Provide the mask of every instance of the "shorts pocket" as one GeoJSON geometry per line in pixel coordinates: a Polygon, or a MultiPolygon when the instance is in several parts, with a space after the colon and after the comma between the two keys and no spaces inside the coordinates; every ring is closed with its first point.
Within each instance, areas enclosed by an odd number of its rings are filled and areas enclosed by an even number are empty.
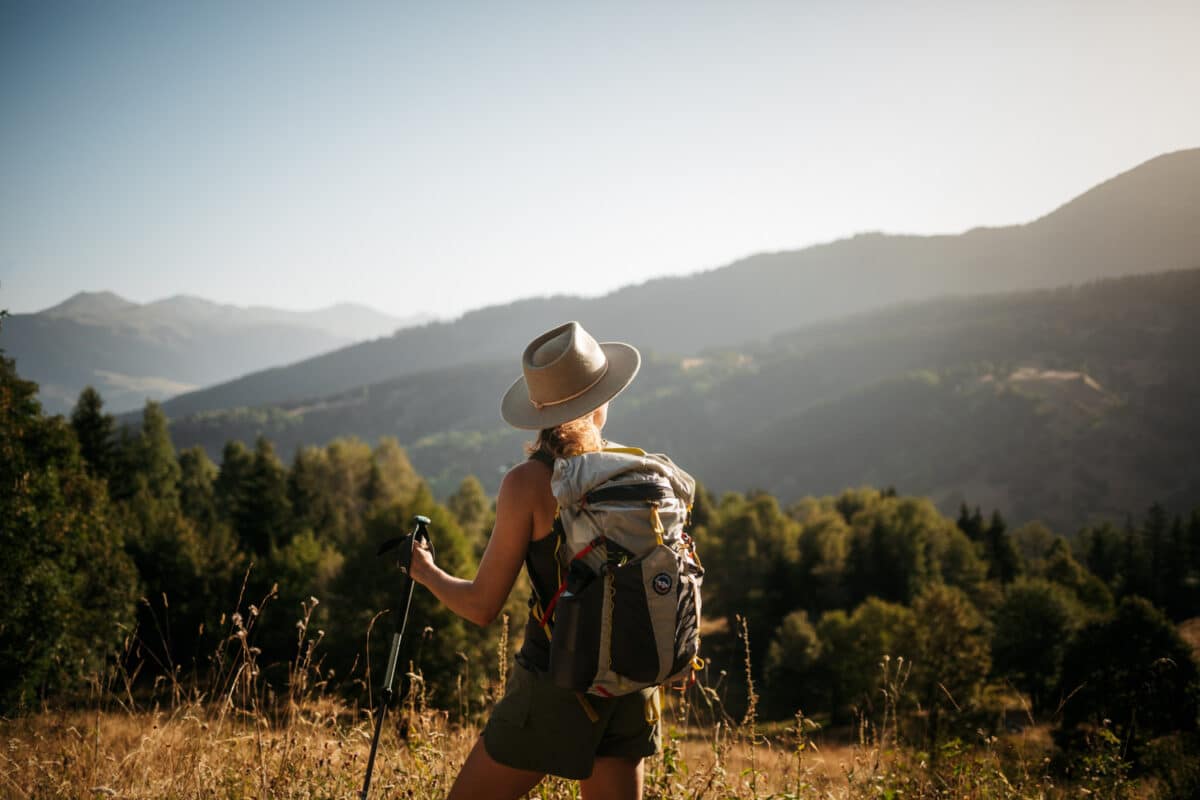
{"type": "Polygon", "coordinates": [[[489,722],[489,726],[493,721],[512,727],[521,728],[525,726],[528,720],[533,698],[533,692],[536,676],[518,663],[514,663],[512,670],[509,675],[505,694],[493,709],[489,722]]]}

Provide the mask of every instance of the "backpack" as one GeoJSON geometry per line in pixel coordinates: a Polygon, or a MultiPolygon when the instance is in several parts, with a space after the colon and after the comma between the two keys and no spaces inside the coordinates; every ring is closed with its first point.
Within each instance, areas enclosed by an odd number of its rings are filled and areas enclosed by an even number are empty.
{"type": "Polygon", "coordinates": [[[637,448],[613,448],[554,461],[551,487],[558,504],[556,527],[561,531],[556,555],[561,581],[557,593],[543,607],[539,620],[550,640],[550,670],[555,684],[561,688],[613,697],[689,677],[703,665],[698,656],[703,569],[690,536],[685,531],[694,494],[695,480],[663,455],[649,454],[637,448]]]}

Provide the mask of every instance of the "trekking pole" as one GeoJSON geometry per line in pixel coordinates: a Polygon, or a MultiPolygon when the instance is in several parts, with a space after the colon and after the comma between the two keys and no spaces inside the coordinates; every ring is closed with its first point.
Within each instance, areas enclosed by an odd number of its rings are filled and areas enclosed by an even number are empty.
{"type": "Polygon", "coordinates": [[[431,520],[426,517],[417,515],[413,519],[415,527],[408,536],[391,539],[380,546],[377,555],[383,555],[396,547],[400,548],[399,561],[404,577],[400,594],[404,599],[403,611],[392,637],[389,657],[375,722],[375,726],[360,800],[367,800],[369,791],[373,768],[386,710],[393,697],[393,686],[402,642],[409,614],[414,586],[410,571],[413,549],[419,541],[425,541],[432,555],[434,549],[428,530],[431,520]]]}

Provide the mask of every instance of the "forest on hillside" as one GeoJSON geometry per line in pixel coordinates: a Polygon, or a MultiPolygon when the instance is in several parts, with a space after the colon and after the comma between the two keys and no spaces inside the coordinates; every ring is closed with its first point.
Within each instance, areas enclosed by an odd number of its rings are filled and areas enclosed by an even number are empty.
{"type": "MultiPolygon", "coordinates": [[[[741,341],[681,357],[646,348],[642,373],[618,400],[606,431],[615,440],[670,454],[718,492],[765,489],[785,504],[859,485],[894,486],[905,492],[931,497],[943,513],[954,514],[963,502],[997,509],[1017,524],[1039,519],[1067,536],[1105,520],[1120,524],[1155,500],[1177,515],[1200,504],[1200,431],[1200,367],[1193,354],[1200,337],[1200,269],[1095,282],[1082,286],[999,295],[948,298],[896,306],[797,329],[763,341],[741,341]]],[[[515,375],[515,362],[487,362],[414,375],[302,401],[172,418],[172,434],[183,449],[199,444],[216,461],[230,439],[249,442],[267,436],[285,461],[301,447],[351,435],[370,442],[395,435],[440,500],[449,497],[469,474],[494,493],[504,468],[520,454],[521,434],[502,424],[494,403],[515,375]]]]}
{"type": "MultiPolygon", "coordinates": [[[[769,492],[698,494],[692,530],[705,566],[706,680],[734,712],[785,720],[799,712],[835,729],[875,713],[889,689],[903,695],[906,723],[928,747],[1011,724],[1021,714],[1053,726],[1059,751],[1067,755],[1101,730],[1111,731],[1129,762],[1149,770],[1168,753],[1196,753],[1200,684],[1194,652],[1180,633],[1180,624],[1200,615],[1200,508],[1174,516],[1147,498],[1147,511],[1123,525],[1090,526],[1070,541],[1037,522],[1010,528],[1001,514],[964,504],[956,517],[943,515],[927,498],[862,487],[784,504],[769,492]]],[[[441,504],[394,439],[371,446],[352,438],[300,449],[286,465],[265,437],[248,446],[231,440],[216,465],[199,446],[176,451],[163,410],[149,402],[137,430],[119,430],[95,391],[85,390],[69,418],[43,414],[33,385],[5,359],[0,362],[0,553],[9,600],[0,611],[0,713],[11,716],[52,703],[77,703],[116,669],[130,692],[152,697],[190,686],[203,693],[230,647],[252,647],[269,691],[287,697],[297,659],[312,661],[325,690],[363,701],[371,663],[379,675],[398,581],[394,567],[375,555],[379,543],[404,531],[416,513],[430,516],[440,563],[455,574],[472,575],[490,529],[493,503],[478,480],[469,477],[441,504]]],[[[471,627],[418,590],[412,612],[418,631],[405,652],[430,699],[441,707],[483,709],[482,666],[494,660],[498,641],[523,624],[526,592],[519,586],[509,601],[507,626],[471,627]]]]}

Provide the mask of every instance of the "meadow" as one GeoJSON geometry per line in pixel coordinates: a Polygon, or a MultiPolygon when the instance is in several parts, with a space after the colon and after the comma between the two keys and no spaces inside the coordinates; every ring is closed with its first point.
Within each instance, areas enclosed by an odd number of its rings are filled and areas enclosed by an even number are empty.
{"type": "MultiPolygon", "coordinates": [[[[253,641],[258,612],[254,605],[247,620],[236,614],[203,682],[194,677],[186,683],[161,675],[145,686],[137,678],[143,664],[129,669],[133,641],[105,674],[92,679],[86,698],[0,721],[0,796],[16,798],[167,798],[294,799],[359,797],[376,713],[368,669],[358,683],[367,691],[362,705],[352,704],[330,689],[320,663],[320,632],[308,632],[311,605],[297,625],[297,649],[281,686],[266,682],[253,641]]],[[[805,798],[959,798],[1155,797],[1162,788],[1156,781],[1131,779],[1116,737],[1100,730],[1068,779],[1052,761],[1054,749],[1048,725],[1038,724],[1028,712],[999,737],[979,730],[974,740],[945,739],[931,753],[910,740],[919,713],[901,706],[909,666],[887,656],[881,663],[879,715],[861,715],[852,726],[831,730],[798,711],[792,720],[759,722],[748,646],[743,675],[707,674],[686,689],[663,689],[663,752],[646,762],[646,798],[793,800],[805,798]],[[740,683],[750,702],[737,719],[726,712],[724,684],[740,683]]],[[[410,663],[403,698],[388,712],[374,770],[371,797],[444,798],[489,709],[502,692],[509,658],[507,635],[502,635],[494,658],[468,686],[471,669],[465,657],[454,709],[438,708],[429,702],[422,673],[410,663]]],[[[529,796],[546,800],[579,798],[578,783],[548,776],[529,796]]]]}

